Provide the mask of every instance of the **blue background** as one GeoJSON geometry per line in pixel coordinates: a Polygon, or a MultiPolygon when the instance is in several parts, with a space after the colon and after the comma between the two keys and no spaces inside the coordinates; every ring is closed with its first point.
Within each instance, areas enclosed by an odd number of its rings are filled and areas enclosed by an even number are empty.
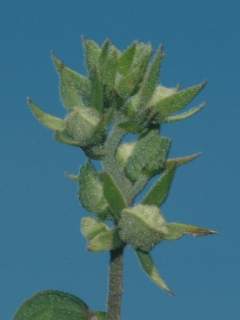
{"type": "Polygon", "coordinates": [[[79,206],[75,185],[64,177],[64,171],[76,172],[84,160],[83,154],[76,149],[53,142],[50,131],[40,126],[33,118],[26,106],[25,100],[28,94],[49,112],[61,116],[65,114],[58,97],[57,77],[50,60],[50,50],[54,50],[70,66],[84,72],[83,54],[79,36],[84,35],[101,42],[108,36],[122,49],[134,40],[149,41],[156,47],[163,42],[167,53],[161,76],[162,85],[173,86],[178,83],[188,86],[208,79],[209,85],[195,102],[208,101],[208,108],[199,115],[187,121],[165,127],[163,132],[173,138],[172,155],[179,156],[202,150],[203,157],[178,171],[171,195],[163,210],[170,221],[179,221],[213,227],[221,233],[216,237],[192,239],[188,237],[182,240],[163,244],[154,250],[154,256],[161,273],[176,293],[176,297],[172,298],[166,295],[147,279],[140,269],[132,250],[127,250],[125,258],[125,290],[122,319],[182,319],[189,320],[239,318],[239,270],[240,266],[239,233],[240,216],[239,211],[239,126],[240,108],[239,104],[240,8],[238,1],[136,1],[73,1],[9,1],[2,1],[0,8],[0,111],[0,152],[0,319],[11,319],[15,311],[22,301],[37,291],[48,288],[52,288],[69,291],[82,297],[93,309],[104,309],[107,283],[108,254],[91,254],[86,251],[84,241],[79,231],[79,219],[84,213],[79,206]]]}

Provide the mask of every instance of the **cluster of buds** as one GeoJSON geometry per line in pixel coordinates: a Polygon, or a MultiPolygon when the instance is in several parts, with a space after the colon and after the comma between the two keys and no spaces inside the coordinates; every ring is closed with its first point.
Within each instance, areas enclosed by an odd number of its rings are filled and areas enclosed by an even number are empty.
{"type": "Polygon", "coordinates": [[[156,284],[171,294],[172,292],[158,272],[150,253],[155,246],[163,241],[176,240],[187,234],[195,236],[213,234],[213,230],[185,224],[167,222],[160,208],[168,196],[175,173],[178,167],[196,158],[198,154],[178,158],[168,159],[171,142],[170,138],[160,135],[160,129],[163,124],[181,121],[191,117],[203,109],[204,104],[183,111],[205,86],[205,82],[181,90],[179,86],[168,88],[158,84],[161,64],[164,57],[164,52],[162,46],[154,53],[151,45],[139,42],[135,42],[122,52],[107,39],[101,46],[89,39],[83,39],[88,76],[81,75],[67,66],[53,54],[52,58],[60,78],[60,89],[62,100],[67,112],[66,118],[61,119],[43,111],[29,98],[28,103],[35,117],[44,125],[53,131],[57,141],[81,148],[85,153],[88,159],[74,178],[79,184],[79,198],[83,207],[91,214],[81,219],[81,230],[88,243],[88,249],[95,252],[112,250],[129,245],[133,247],[145,272],[156,284]],[[135,198],[143,189],[151,178],[160,174],[160,177],[151,188],[140,203],[136,203],[135,198]],[[123,142],[123,138],[130,133],[135,134],[136,140],[132,142],[123,142]],[[103,170],[97,170],[92,160],[100,160],[103,165],[103,170]]]}

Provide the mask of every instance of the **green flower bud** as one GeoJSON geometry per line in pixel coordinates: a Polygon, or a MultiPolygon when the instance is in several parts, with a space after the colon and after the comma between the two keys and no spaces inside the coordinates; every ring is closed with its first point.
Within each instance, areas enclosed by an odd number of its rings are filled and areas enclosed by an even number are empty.
{"type": "Polygon", "coordinates": [[[90,162],[88,162],[81,167],[79,177],[78,177],[80,189],[79,192],[79,197],[83,207],[89,211],[96,213],[100,218],[106,218],[108,211],[108,204],[104,196],[103,186],[98,173],[90,162]]]}
{"type": "Polygon", "coordinates": [[[121,214],[121,218],[119,222],[119,227],[120,229],[119,234],[121,239],[125,242],[131,245],[136,248],[146,252],[150,251],[156,244],[160,242],[168,230],[165,225],[165,221],[164,217],[160,213],[159,208],[155,206],[145,205],[136,205],[135,207],[124,209],[121,214]]]}
{"type": "Polygon", "coordinates": [[[136,142],[132,142],[134,143],[124,143],[119,146],[116,153],[116,158],[120,166],[124,167],[126,164],[128,160],[132,154],[134,148],[136,144],[136,142]]]}
{"type": "Polygon", "coordinates": [[[79,143],[80,146],[86,146],[89,144],[94,144],[94,134],[97,129],[99,124],[101,120],[100,115],[96,110],[92,108],[76,107],[67,117],[65,120],[66,126],[66,131],[69,136],[75,141],[79,143]]]}
{"type": "Polygon", "coordinates": [[[150,101],[149,105],[154,105],[160,101],[160,100],[170,96],[176,93],[177,92],[177,88],[171,88],[165,87],[160,85],[156,88],[152,97],[150,101]]]}

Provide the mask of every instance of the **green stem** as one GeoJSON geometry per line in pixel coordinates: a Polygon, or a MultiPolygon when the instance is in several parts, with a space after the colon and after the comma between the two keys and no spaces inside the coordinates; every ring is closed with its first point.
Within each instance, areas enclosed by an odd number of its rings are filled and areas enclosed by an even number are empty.
{"type": "Polygon", "coordinates": [[[123,257],[124,247],[123,247],[110,251],[110,260],[109,281],[108,304],[108,320],[120,320],[121,313],[121,309],[123,290],[123,257]]]}
{"type": "MultiPolygon", "coordinates": [[[[125,175],[123,171],[120,169],[115,157],[116,151],[125,133],[125,131],[118,126],[121,121],[123,121],[123,116],[116,113],[115,118],[115,122],[113,126],[112,130],[105,143],[105,156],[103,161],[104,169],[107,172],[112,175],[115,182],[118,186],[128,203],[132,200],[129,198],[130,192],[132,188],[132,184],[125,175]]],[[[109,283],[107,307],[108,316],[108,320],[120,320],[123,289],[123,257],[124,247],[121,247],[114,250],[110,251],[109,274],[109,283]]]]}

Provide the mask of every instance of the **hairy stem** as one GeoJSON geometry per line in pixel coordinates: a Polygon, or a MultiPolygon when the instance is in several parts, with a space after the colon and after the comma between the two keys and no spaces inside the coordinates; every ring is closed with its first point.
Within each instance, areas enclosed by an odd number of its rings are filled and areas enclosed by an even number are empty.
{"type": "Polygon", "coordinates": [[[124,247],[123,247],[110,251],[110,261],[109,280],[108,305],[108,320],[120,320],[121,312],[121,308],[123,289],[123,257],[124,247]]]}

